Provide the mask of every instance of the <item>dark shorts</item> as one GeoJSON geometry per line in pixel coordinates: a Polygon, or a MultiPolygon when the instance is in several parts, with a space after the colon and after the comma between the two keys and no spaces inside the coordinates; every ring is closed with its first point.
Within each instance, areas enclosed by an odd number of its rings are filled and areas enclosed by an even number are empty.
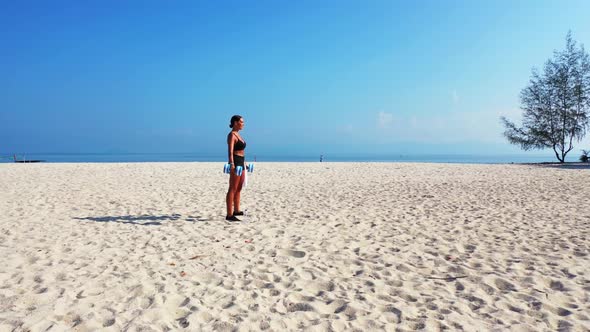
{"type": "Polygon", "coordinates": [[[245,157],[237,155],[234,154],[233,156],[234,166],[237,167],[239,166],[244,167],[245,165],[245,157]]]}

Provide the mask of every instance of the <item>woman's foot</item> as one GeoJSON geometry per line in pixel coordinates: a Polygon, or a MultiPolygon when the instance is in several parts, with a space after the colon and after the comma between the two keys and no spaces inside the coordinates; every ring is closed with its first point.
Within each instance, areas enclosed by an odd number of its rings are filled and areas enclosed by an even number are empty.
{"type": "Polygon", "coordinates": [[[233,213],[233,216],[243,216],[244,214],[244,212],[242,211],[237,211],[233,213]]]}
{"type": "Polygon", "coordinates": [[[224,218],[228,221],[233,222],[241,221],[241,220],[234,216],[226,216],[226,218],[224,218]]]}

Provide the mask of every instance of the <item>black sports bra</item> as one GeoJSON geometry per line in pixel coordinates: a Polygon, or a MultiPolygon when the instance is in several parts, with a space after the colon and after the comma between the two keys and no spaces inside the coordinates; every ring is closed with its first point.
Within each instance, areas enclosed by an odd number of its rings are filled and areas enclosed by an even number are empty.
{"type": "Polygon", "coordinates": [[[246,142],[245,141],[241,141],[236,135],[237,140],[235,144],[234,145],[234,151],[239,151],[244,150],[246,146],[246,142]]]}

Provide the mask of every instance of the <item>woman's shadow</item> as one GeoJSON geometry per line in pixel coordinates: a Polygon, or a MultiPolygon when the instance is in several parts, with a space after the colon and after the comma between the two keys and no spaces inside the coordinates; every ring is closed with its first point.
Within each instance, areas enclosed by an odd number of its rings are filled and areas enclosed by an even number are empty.
{"type": "Polygon", "coordinates": [[[158,216],[148,215],[130,216],[132,215],[122,216],[114,216],[92,217],[74,217],[73,219],[79,220],[101,222],[113,222],[117,223],[138,225],[149,226],[157,226],[162,224],[161,221],[174,221],[180,219],[181,215],[179,214],[174,214],[170,215],[164,215],[158,216]]]}

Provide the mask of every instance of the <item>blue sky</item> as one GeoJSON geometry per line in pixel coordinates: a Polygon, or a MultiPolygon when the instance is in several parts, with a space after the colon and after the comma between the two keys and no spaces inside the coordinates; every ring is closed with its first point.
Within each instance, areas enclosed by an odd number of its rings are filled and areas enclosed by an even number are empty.
{"type": "MultiPolygon", "coordinates": [[[[533,66],[541,67],[555,49],[563,48],[567,31],[571,29],[576,41],[590,45],[590,1],[267,1],[3,1],[0,6],[0,152],[187,152],[223,156],[229,119],[234,114],[242,114],[247,122],[243,135],[248,143],[248,152],[263,155],[354,153],[398,154],[403,153],[517,153],[521,150],[506,143],[498,117],[505,115],[516,121],[520,116],[518,94],[528,81],[533,66]]],[[[581,148],[590,149],[589,137],[572,152],[577,156],[581,148]]]]}

